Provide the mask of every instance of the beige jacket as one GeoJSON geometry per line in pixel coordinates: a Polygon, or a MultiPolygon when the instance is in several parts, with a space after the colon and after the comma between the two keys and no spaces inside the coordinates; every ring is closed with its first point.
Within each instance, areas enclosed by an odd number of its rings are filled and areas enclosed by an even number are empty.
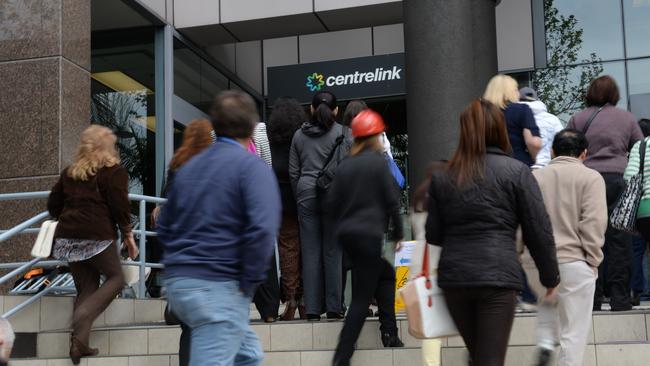
{"type": "Polygon", "coordinates": [[[546,208],[551,220],[557,249],[558,263],[565,263],[579,261],[586,261],[591,267],[598,267],[603,258],[602,248],[604,244],[604,235],[607,227],[608,219],[605,184],[601,175],[596,171],[586,167],[580,160],[572,157],[561,156],[552,160],[545,168],[536,170],[533,173],[538,182],[542,192],[546,208]]]}

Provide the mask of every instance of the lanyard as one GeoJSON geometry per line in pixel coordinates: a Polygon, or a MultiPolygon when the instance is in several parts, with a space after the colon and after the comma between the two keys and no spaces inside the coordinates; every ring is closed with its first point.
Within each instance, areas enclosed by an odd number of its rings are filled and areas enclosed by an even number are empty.
{"type": "Polygon", "coordinates": [[[240,147],[243,148],[243,146],[232,138],[224,137],[217,137],[217,141],[218,141],[235,145],[240,147]]]}

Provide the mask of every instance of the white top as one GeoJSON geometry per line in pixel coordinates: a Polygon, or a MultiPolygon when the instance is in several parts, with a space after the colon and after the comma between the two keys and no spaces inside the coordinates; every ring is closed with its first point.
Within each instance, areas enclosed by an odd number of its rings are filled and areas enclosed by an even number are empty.
{"type": "Polygon", "coordinates": [[[551,152],[553,140],[556,134],[564,128],[559,118],[552,114],[548,113],[546,105],[540,101],[534,101],[532,102],[520,102],[523,104],[527,104],[531,109],[534,115],[536,123],[540,131],[542,142],[542,146],[536,158],[536,161],[532,168],[537,169],[544,167],[551,161],[551,152]]]}

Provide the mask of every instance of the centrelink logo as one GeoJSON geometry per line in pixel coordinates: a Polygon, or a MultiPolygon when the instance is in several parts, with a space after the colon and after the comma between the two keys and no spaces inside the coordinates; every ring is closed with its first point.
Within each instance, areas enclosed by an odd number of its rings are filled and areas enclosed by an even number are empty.
{"type": "Polygon", "coordinates": [[[391,69],[385,70],[381,67],[369,72],[362,72],[356,71],[353,73],[325,77],[323,74],[315,72],[307,76],[306,87],[310,89],[312,92],[321,90],[325,86],[330,87],[366,83],[370,83],[384,81],[401,79],[401,75],[402,69],[394,65],[391,69]]]}

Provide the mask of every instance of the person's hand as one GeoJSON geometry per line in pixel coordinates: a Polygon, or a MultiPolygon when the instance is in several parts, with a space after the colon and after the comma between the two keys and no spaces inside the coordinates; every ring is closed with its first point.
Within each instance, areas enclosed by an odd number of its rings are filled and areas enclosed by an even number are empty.
{"type": "Polygon", "coordinates": [[[138,256],[139,252],[139,250],[135,242],[134,238],[133,233],[129,233],[125,235],[124,244],[128,250],[128,254],[129,258],[134,259],[138,256]]]}
{"type": "Polygon", "coordinates": [[[161,210],[161,206],[156,206],[152,212],[151,217],[151,225],[155,227],[159,217],[161,210]]]}
{"type": "Polygon", "coordinates": [[[598,267],[589,266],[592,270],[593,271],[596,278],[600,277],[599,276],[599,274],[598,267]]]}
{"type": "Polygon", "coordinates": [[[555,303],[557,300],[557,291],[558,287],[557,286],[552,288],[547,288],[546,294],[545,294],[544,298],[544,302],[553,303],[555,303]]]}
{"type": "Polygon", "coordinates": [[[399,252],[402,248],[402,245],[403,239],[400,239],[395,242],[395,248],[394,246],[395,252],[399,252]]]}

